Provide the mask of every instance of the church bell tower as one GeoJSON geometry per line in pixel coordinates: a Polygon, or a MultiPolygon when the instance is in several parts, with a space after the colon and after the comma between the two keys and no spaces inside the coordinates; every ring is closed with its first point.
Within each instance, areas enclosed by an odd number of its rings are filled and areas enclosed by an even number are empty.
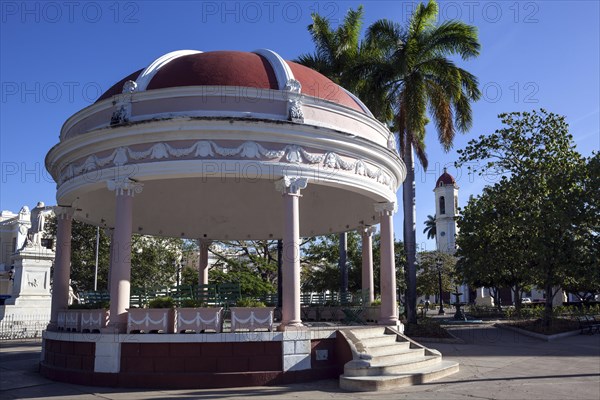
{"type": "Polygon", "coordinates": [[[453,176],[449,174],[444,167],[444,172],[438,179],[434,190],[436,205],[436,240],[439,251],[450,254],[454,254],[456,247],[457,224],[456,219],[458,215],[458,187],[453,176]]]}

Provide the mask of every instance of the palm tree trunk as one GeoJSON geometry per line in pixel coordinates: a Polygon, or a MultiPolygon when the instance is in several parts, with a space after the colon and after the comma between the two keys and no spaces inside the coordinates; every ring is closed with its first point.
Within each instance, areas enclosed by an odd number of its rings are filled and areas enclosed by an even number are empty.
{"type": "Polygon", "coordinates": [[[402,157],[407,169],[406,179],[403,183],[403,202],[404,224],[403,230],[404,236],[404,241],[407,263],[407,287],[406,298],[407,320],[409,324],[417,324],[416,293],[416,228],[415,221],[416,217],[415,200],[416,195],[414,178],[415,174],[414,167],[414,161],[412,143],[409,142],[405,147],[402,157]]]}

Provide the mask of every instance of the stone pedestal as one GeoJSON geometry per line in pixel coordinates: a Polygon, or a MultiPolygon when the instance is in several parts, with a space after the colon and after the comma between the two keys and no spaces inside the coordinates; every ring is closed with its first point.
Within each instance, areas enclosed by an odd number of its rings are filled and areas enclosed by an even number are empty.
{"type": "Polygon", "coordinates": [[[50,288],[50,276],[51,268],[56,254],[52,250],[39,246],[33,246],[21,249],[11,257],[14,267],[14,278],[11,297],[5,301],[5,305],[13,305],[21,307],[32,307],[40,310],[43,308],[50,308],[51,297],[50,288]]]}
{"type": "Polygon", "coordinates": [[[21,249],[10,258],[14,266],[14,278],[12,285],[11,297],[5,300],[5,305],[0,307],[0,320],[3,320],[3,328],[0,333],[4,339],[12,339],[40,337],[42,332],[46,327],[50,319],[51,298],[50,289],[50,273],[55,254],[52,250],[39,246],[32,246],[21,249]]]}

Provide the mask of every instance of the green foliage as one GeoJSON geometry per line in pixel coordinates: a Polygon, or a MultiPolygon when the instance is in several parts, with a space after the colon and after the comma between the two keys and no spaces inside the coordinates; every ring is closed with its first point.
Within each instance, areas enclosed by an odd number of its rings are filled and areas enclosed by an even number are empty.
{"type": "Polygon", "coordinates": [[[203,307],[207,306],[200,300],[196,299],[191,299],[187,298],[189,299],[183,299],[180,304],[180,307],[185,308],[194,308],[203,307]]]}
{"type": "Polygon", "coordinates": [[[188,265],[187,265],[182,268],[182,270],[181,281],[182,285],[197,285],[199,281],[199,274],[197,266],[196,267],[188,265]]]}
{"type": "Polygon", "coordinates": [[[365,79],[372,82],[384,92],[389,105],[394,111],[393,130],[397,132],[401,156],[407,168],[407,176],[403,184],[404,238],[407,256],[407,296],[408,321],[416,324],[416,233],[414,227],[414,207],[415,201],[413,148],[422,166],[427,169],[428,161],[425,149],[426,126],[431,120],[436,128],[439,142],[446,151],[451,149],[456,132],[467,132],[472,124],[471,102],[478,100],[481,95],[476,77],[464,69],[456,65],[453,59],[467,60],[479,56],[480,46],[476,27],[455,20],[437,23],[439,9],[436,1],[431,0],[426,4],[420,3],[416,8],[406,27],[386,19],[377,21],[368,28],[366,39],[367,47],[372,50],[360,62],[365,79]]]}
{"type": "MultiPolygon", "coordinates": [[[[77,220],[72,220],[71,248],[71,285],[76,293],[94,290],[95,256],[96,248],[96,227],[77,220]]],[[[99,291],[104,291],[108,290],[108,274],[110,262],[110,237],[106,235],[104,229],[100,229],[98,276],[98,282],[97,287],[99,291]]],[[[47,234],[52,237],[55,237],[57,228],[56,218],[48,218],[46,226],[47,234]]]]}
{"type": "Polygon", "coordinates": [[[437,234],[436,221],[436,215],[430,216],[432,215],[428,215],[426,220],[424,224],[425,224],[425,228],[422,232],[427,235],[427,239],[435,239],[437,234]]]}
{"type": "Polygon", "coordinates": [[[505,179],[493,186],[485,188],[480,196],[471,199],[463,211],[458,221],[460,233],[457,238],[458,256],[457,270],[461,279],[474,287],[512,287],[519,307],[523,291],[530,289],[533,282],[531,265],[533,258],[530,245],[531,238],[526,234],[529,224],[529,217],[524,209],[527,205],[515,201],[518,197],[519,187],[505,179]]]}
{"type": "Polygon", "coordinates": [[[137,235],[132,235],[131,282],[132,287],[158,287],[171,286],[175,285],[177,270],[181,257],[181,251],[183,243],[182,239],[157,237],[137,235]]]}
{"type": "MultiPolygon", "coordinates": [[[[131,282],[132,287],[172,286],[175,282],[177,264],[181,256],[181,248],[183,243],[181,239],[154,237],[150,236],[132,235],[131,282]]],[[[71,248],[71,275],[72,285],[76,293],[94,290],[94,279],[96,240],[96,227],[74,219],[72,223],[71,248]]],[[[100,229],[98,279],[98,291],[108,291],[108,281],[110,261],[110,237],[106,234],[104,229],[100,229]]],[[[53,217],[47,222],[48,234],[52,236],[56,235],[56,221],[53,217]]]]}
{"type": "Polygon", "coordinates": [[[261,301],[248,297],[241,297],[243,298],[239,298],[236,302],[236,306],[239,307],[266,307],[266,305],[261,301]]]}
{"type": "Polygon", "coordinates": [[[598,210],[598,177],[593,175],[598,169],[598,153],[586,160],[576,151],[564,117],[542,110],[537,111],[503,114],[499,116],[505,126],[492,134],[470,141],[465,149],[459,151],[460,157],[457,165],[484,162],[469,168],[480,175],[492,171],[502,177],[498,183],[484,190],[483,194],[468,204],[459,222],[460,234],[458,241],[462,258],[460,265],[462,272],[470,282],[480,278],[480,283],[510,284],[510,279],[517,279],[520,283],[535,284],[547,292],[544,314],[544,323],[549,323],[552,313],[552,299],[558,285],[567,285],[572,291],[597,290],[600,286],[600,271],[598,267],[600,218],[598,210]],[[492,271],[501,266],[511,273],[509,279],[492,271]],[[477,275],[478,266],[486,271],[477,275]]]}
{"type": "Polygon", "coordinates": [[[381,81],[365,78],[361,72],[365,67],[365,60],[370,59],[373,51],[365,42],[359,39],[364,17],[363,7],[359,6],[357,10],[349,9],[344,19],[337,28],[333,29],[329,20],[316,13],[312,14],[313,23],[307,27],[315,47],[315,52],[311,54],[304,54],[298,57],[297,62],[318,71],[346,89],[357,95],[361,99],[380,121],[387,122],[391,120],[393,116],[392,106],[387,100],[386,90],[382,90],[381,81]]]}
{"type": "MultiPolygon", "coordinates": [[[[302,275],[302,287],[303,291],[312,292],[322,292],[326,291],[339,292],[341,285],[341,273],[338,265],[339,255],[339,234],[331,234],[325,236],[310,238],[303,248],[303,257],[301,261],[303,266],[302,275]]],[[[347,257],[348,279],[348,290],[352,292],[361,290],[361,267],[362,263],[361,242],[361,237],[359,233],[355,231],[347,232],[347,257]]]]}
{"type": "Polygon", "coordinates": [[[168,296],[161,296],[163,297],[158,297],[153,299],[149,301],[148,306],[150,308],[173,308],[175,305],[174,299],[168,296]]]}
{"type": "MultiPolygon", "coordinates": [[[[327,291],[340,292],[341,276],[338,264],[339,254],[339,234],[329,235],[311,238],[303,247],[302,270],[302,290],[308,292],[322,292],[327,291]]],[[[347,233],[347,244],[348,288],[349,292],[360,292],[362,288],[362,246],[361,235],[354,230],[347,233]]],[[[400,291],[404,291],[405,287],[404,267],[406,259],[402,242],[395,242],[395,254],[397,287],[400,291]]],[[[375,293],[379,293],[380,277],[380,236],[377,232],[373,237],[373,260],[375,293]]]]}
{"type": "MultiPolygon", "coordinates": [[[[248,260],[238,259],[227,259],[224,263],[226,270],[219,268],[212,268],[209,272],[209,282],[216,284],[220,284],[232,282],[239,282],[242,295],[249,296],[260,297],[276,291],[276,286],[270,281],[265,281],[259,272],[257,272],[257,266],[248,260]]],[[[276,272],[276,263],[270,267],[275,269],[272,273],[276,272]]]]}
{"type": "Polygon", "coordinates": [[[84,310],[88,309],[92,310],[101,309],[109,309],[110,305],[108,301],[103,301],[105,302],[87,303],[75,303],[68,306],[69,309],[77,309],[84,310]]]}
{"type": "Polygon", "coordinates": [[[419,253],[418,257],[417,272],[417,291],[420,295],[435,294],[439,294],[439,271],[441,272],[442,282],[442,291],[446,293],[452,292],[457,284],[456,273],[456,258],[452,255],[436,251],[428,251],[419,253]],[[437,260],[441,260],[441,264],[438,268],[437,260]]]}
{"type": "Polygon", "coordinates": [[[374,307],[379,306],[381,306],[381,299],[374,299],[376,300],[372,301],[370,305],[374,307]]]}

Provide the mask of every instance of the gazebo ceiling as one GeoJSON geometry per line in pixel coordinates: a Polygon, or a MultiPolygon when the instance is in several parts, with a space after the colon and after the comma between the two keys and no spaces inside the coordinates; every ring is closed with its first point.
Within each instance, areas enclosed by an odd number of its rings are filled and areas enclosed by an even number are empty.
{"type": "Polygon", "coordinates": [[[396,151],[393,136],[385,126],[378,122],[358,99],[317,72],[283,59],[271,50],[258,50],[252,53],[225,51],[203,53],[186,49],[161,56],[147,67],[130,75],[103,94],[96,103],[68,118],[61,131],[60,141],[46,156],[46,165],[57,183],[57,203],[75,208],[75,218],[107,227],[115,225],[115,181],[138,182],[144,187],[134,198],[133,232],[178,237],[220,239],[258,239],[281,238],[283,213],[281,196],[274,183],[283,177],[305,177],[309,181],[300,201],[300,231],[303,236],[326,234],[378,223],[380,218],[373,204],[396,201],[396,192],[405,176],[405,168],[396,151]]]}

